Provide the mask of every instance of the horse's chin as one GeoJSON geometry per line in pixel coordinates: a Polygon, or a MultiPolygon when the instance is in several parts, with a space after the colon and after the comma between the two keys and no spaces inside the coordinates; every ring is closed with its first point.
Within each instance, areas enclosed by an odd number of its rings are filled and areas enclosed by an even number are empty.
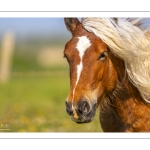
{"type": "Polygon", "coordinates": [[[78,124],[81,124],[88,123],[93,121],[94,117],[93,118],[93,119],[82,121],[74,121],[78,124]]]}
{"type": "Polygon", "coordinates": [[[93,121],[94,117],[90,119],[82,119],[78,120],[80,119],[77,120],[73,118],[71,118],[72,120],[78,124],[88,123],[93,121]]]}

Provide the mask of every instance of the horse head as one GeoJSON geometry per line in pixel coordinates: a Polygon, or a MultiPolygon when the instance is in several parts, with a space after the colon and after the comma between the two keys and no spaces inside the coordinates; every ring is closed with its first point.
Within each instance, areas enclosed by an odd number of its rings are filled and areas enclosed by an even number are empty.
{"type": "Polygon", "coordinates": [[[117,74],[115,70],[114,65],[111,60],[112,54],[107,46],[100,38],[96,36],[91,32],[89,32],[85,29],[77,18],[66,18],[64,19],[67,29],[71,32],[72,36],[71,40],[67,42],[65,46],[64,55],[67,60],[69,64],[70,70],[70,91],[66,100],[66,107],[67,113],[71,116],[72,120],[78,123],[84,123],[92,121],[95,115],[97,106],[100,104],[101,100],[105,95],[113,90],[116,84],[117,80],[117,74]]]}

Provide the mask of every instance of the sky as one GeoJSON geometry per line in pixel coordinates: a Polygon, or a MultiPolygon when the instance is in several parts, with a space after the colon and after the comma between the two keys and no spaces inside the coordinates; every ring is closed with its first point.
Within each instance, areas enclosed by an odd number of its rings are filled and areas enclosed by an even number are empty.
{"type": "Polygon", "coordinates": [[[0,18],[0,36],[2,36],[5,32],[9,31],[13,31],[16,35],[16,37],[22,38],[27,37],[31,35],[44,36],[52,36],[60,37],[64,35],[66,36],[70,36],[70,34],[67,30],[65,26],[63,18],[0,18]]]}
{"type": "MultiPolygon", "coordinates": [[[[25,37],[31,36],[48,37],[54,37],[58,38],[71,37],[71,35],[67,30],[64,23],[64,19],[62,18],[0,18],[0,37],[6,32],[10,30],[14,32],[16,37],[18,37],[18,39],[27,38],[25,37]]],[[[148,21],[148,24],[150,24],[150,21],[148,21]]]]}

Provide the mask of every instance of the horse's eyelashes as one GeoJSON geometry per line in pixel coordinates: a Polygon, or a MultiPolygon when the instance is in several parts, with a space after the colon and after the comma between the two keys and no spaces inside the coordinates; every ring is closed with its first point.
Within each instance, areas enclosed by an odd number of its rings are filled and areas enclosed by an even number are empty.
{"type": "Polygon", "coordinates": [[[70,62],[67,56],[64,54],[63,58],[67,59],[68,63],[70,62]]]}
{"type": "Polygon", "coordinates": [[[63,58],[66,58],[66,55],[64,54],[63,58]]]}
{"type": "Polygon", "coordinates": [[[99,57],[98,60],[105,60],[107,55],[107,52],[103,52],[99,57]]]}

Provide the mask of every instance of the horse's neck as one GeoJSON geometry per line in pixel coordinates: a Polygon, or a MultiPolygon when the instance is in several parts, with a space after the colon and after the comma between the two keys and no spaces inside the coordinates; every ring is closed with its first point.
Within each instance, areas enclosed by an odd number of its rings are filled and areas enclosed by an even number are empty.
{"type": "Polygon", "coordinates": [[[117,57],[112,54],[111,53],[112,62],[114,67],[116,71],[117,77],[117,81],[116,81],[117,83],[115,88],[112,92],[111,95],[113,95],[116,99],[127,100],[131,98],[136,99],[140,101],[144,101],[143,100],[137,88],[133,85],[128,76],[127,72],[125,70],[125,66],[124,61],[117,57]]]}
{"type": "MultiPolygon", "coordinates": [[[[150,112],[150,107],[145,103],[140,94],[137,88],[132,84],[127,75],[125,71],[124,62],[118,58],[114,59],[115,60],[114,65],[117,67],[115,67],[118,77],[117,85],[116,86],[114,90],[109,94],[107,98],[109,103],[108,102],[109,105],[116,115],[124,125],[126,131],[139,131],[142,129],[143,131],[147,130],[143,124],[144,123],[140,120],[147,121],[148,119],[150,120],[149,114],[150,112]],[[118,64],[115,65],[115,62],[116,63],[118,64]]],[[[148,123],[150,126],[150,121],[148,123]]]]}

